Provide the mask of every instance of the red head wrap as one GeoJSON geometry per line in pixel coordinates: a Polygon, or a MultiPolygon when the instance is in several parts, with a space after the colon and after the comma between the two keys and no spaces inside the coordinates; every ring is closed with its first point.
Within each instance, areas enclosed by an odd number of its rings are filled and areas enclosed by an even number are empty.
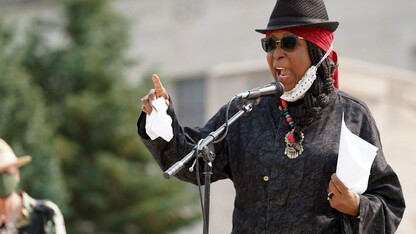
{"type": "MultiPolygon", "coordinates": [[[[301,37],[314,44],[320,48],[325,51],[328,51],[333,41],[334,37],[333,32],[331,31],[319,28],[307,27],[294,27],[296,28],[292,28],[284,29],[301,37]]],[[[334,86],[339,89],[338,74],[338,68],[335,69],[333,77],[334,81],[334,86]]],[[[337,63],[338,59],[337,53],[333,49],[329,56],[331,60],[337,63]]],[[[266,37],[269,37],[273,31],[267,31],[266,33],[266,37]]]]}

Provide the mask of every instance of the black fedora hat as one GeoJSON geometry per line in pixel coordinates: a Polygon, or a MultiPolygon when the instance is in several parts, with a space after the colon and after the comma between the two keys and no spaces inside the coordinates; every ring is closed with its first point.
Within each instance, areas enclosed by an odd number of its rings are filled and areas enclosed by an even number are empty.
{"type": "Polygon", "coordinates": [[[335,21],[329,21],[328,15],[323,0],[277,0],[276,4],[273,10],[266,28],[264,29],[256,29],[256,31],[263,34],[270,30],[275,30],[284,29],[303,26],[320,28],[329,30],[333,32],[337,29],[339,23],[335,21]]]}

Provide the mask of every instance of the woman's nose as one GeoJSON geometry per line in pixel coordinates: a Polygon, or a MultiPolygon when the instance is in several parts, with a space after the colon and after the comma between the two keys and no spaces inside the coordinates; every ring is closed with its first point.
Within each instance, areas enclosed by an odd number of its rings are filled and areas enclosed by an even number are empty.
{"type": "Polygon", "coordinates": [[[271,53],[273,53],[273,58],[276,59],[280,59],[284,58],[284,53],[283,48],[282,50],[280,46],[276,46],[275,50],[271,53]]]}

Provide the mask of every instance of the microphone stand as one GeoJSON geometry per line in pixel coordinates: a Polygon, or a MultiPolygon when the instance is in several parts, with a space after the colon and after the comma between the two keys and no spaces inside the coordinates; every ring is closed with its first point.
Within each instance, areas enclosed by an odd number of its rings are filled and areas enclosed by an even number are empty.
{"type": "MultiPolygon", "coordinates": [[[[226,123],[225,123],[216,130],[212,132],[205,138],[200,140],[196,146],[184,157],[173,165],[163,173],[164,178],[169,179],[183,169],[186,163],[190,161],[194,156],[202,157],[205,162],[204,170],[203,174],[205,175],[204,198],[204,221],[203,234],[208,234],[209,226],[209,216],[210,194],[210,187],[212,171],[212,163],[215,158],[215,154],[210,150],[208,146],[212,146],[214,140],[216,140],[223,132],[226,128],[226,123]]],[[[240,110],[233,116],[228,120],[228,127],[232,124],[238,119],[253,109],[253,104],[254,100],[243,105],[241,110],[240,110]]],[[[195,159],[198,160],[198,158],[195,159]]]]}

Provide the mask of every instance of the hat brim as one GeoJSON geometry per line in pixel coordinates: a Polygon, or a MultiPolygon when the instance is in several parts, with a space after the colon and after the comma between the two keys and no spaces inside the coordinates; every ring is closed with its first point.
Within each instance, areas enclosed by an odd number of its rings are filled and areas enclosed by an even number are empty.
{"type": "Polygon", "coordinates": [[[31,156],[27,155],[23,156],[22,156],[18,158],[17,157],[17,161],[13,163],[1,166],[0,169],[1,170],[7,167],[12,166],[17,166],[15,167],[19,168],[23,166],[26,165],[31,162],[32,158],[31,156]]]}
{"type": "Polygon", "coordinates": [[[299,27],[313,27],[325,29],[333,32],[338,28],[339,22],[333,21],[328,21],[324,22],[314,23],[303,22],[293,23],[278,25],[270,25],[265,29],[255,29],[255,31],[264,34],[268,31],[280,30],[285,29],[299,27]]]}

